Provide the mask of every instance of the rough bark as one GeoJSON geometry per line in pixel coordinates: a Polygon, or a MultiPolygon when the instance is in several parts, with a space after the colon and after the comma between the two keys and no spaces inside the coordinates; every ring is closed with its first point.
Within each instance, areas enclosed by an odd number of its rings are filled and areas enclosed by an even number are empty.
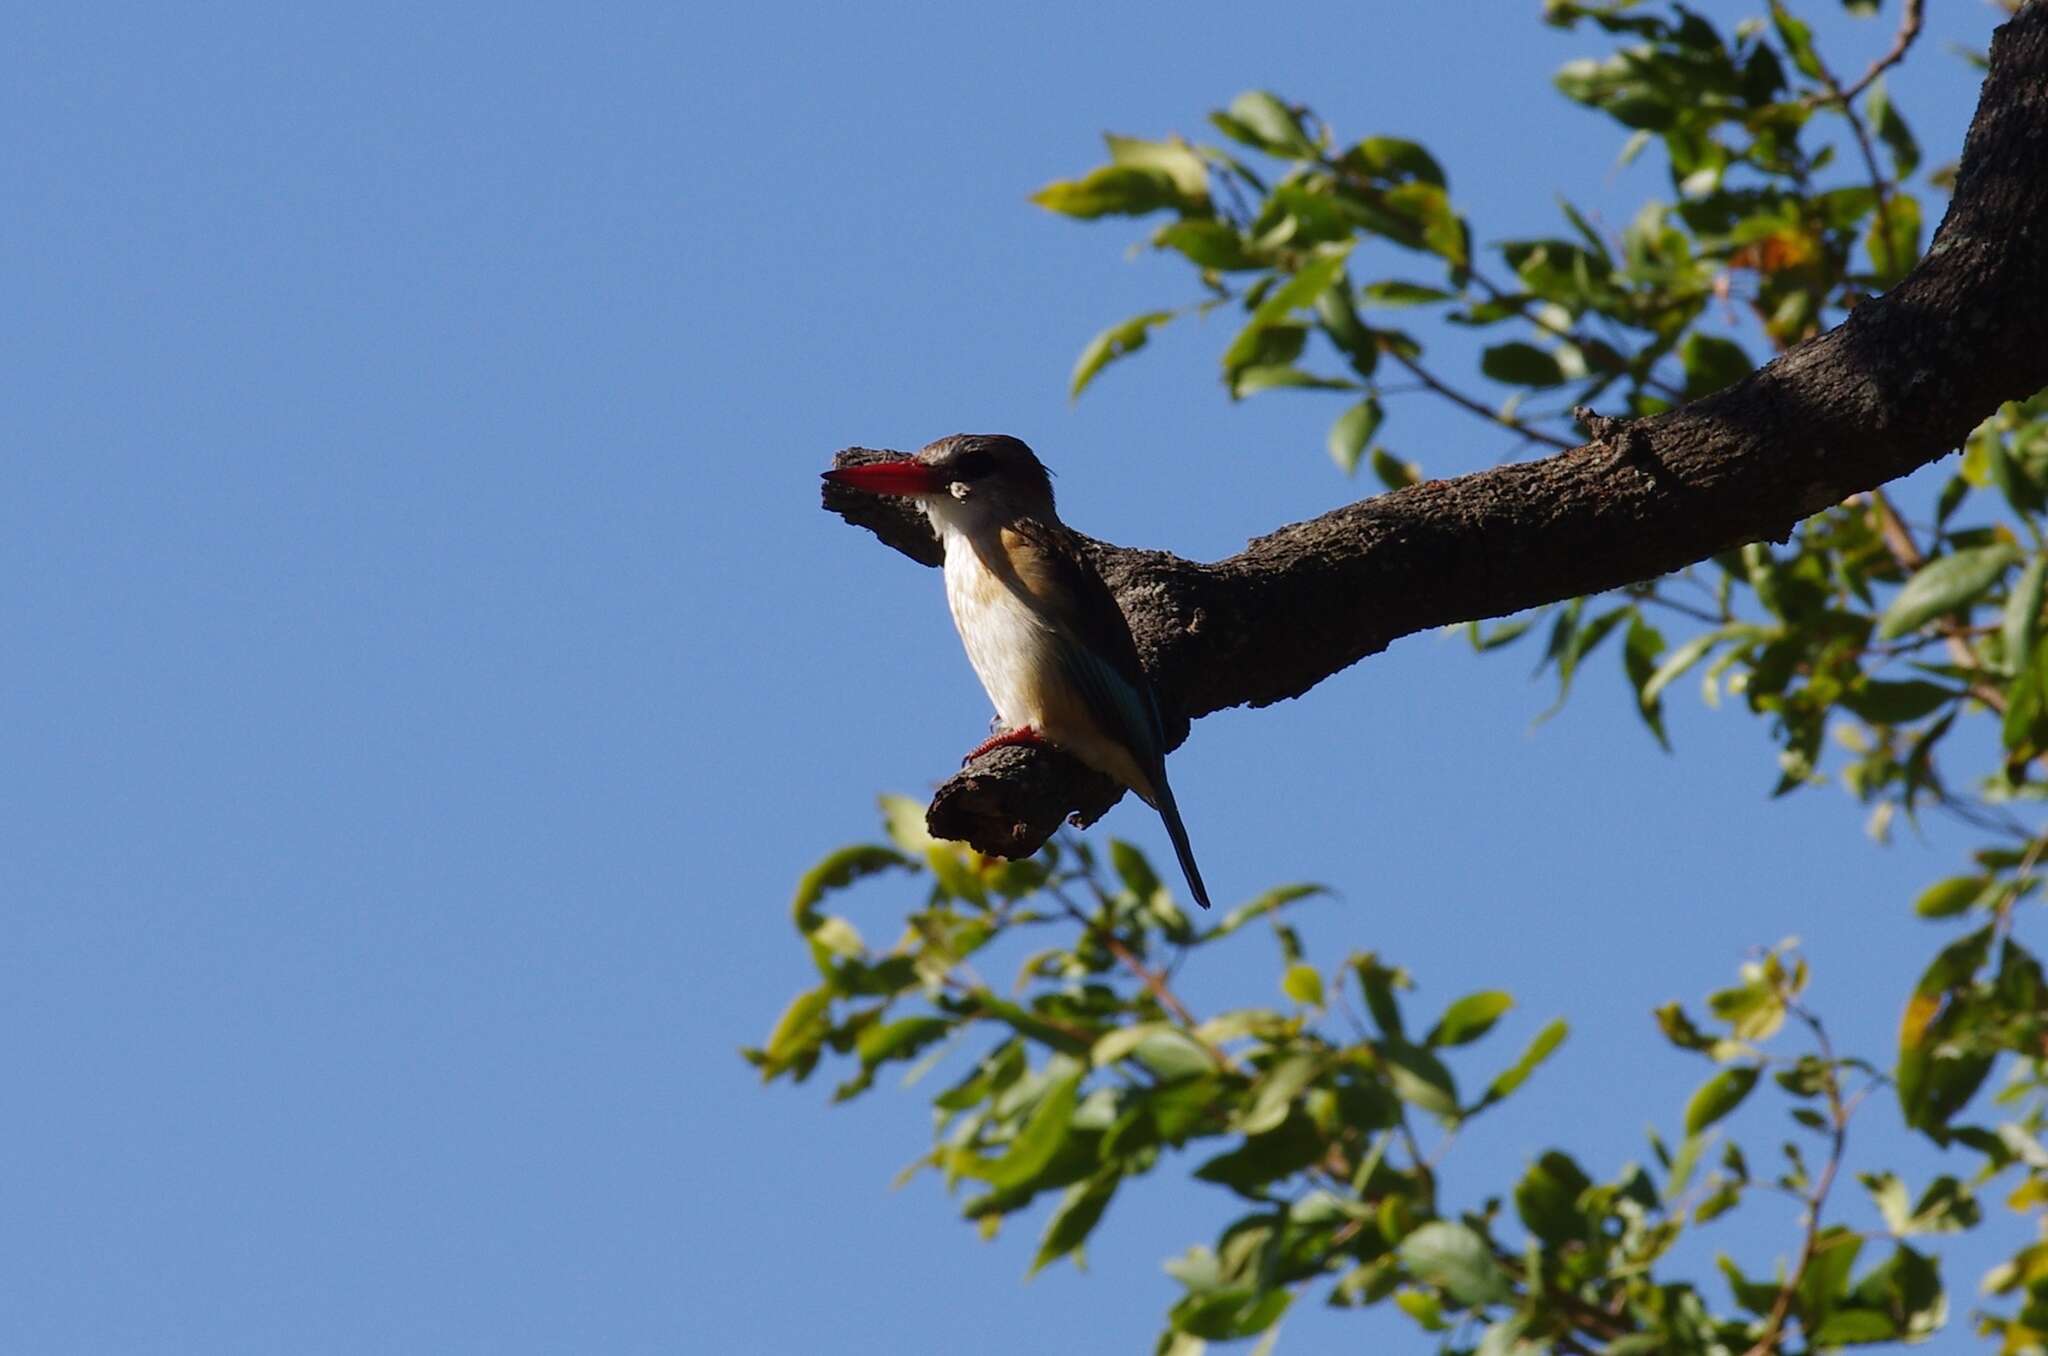
{"type": "MultiPolygon", "coordinates": [[[[1857,306],[1841,326],[1789,351],[1734,386],[1649,420],[1592,420],[1593,441],[1563,454],[1382,494],[1254,539],[1243,552],[1212,564],[1091,541],[1097,565],[1119,599],[1180,743],[1188,720],[1222,708],[1289,699],[1407,634],[1603,590],[1666,573],[1750,540],[1784,540],[1804,517],[1944,456],[2001,403],[2048,387],[2048,5],[2036,0],[1998,30],[1949,208],[1921,263],[1891,292],[1857,306]]],[[[1005,748],[978,760],[939,789],[927,815],[932,832],[1005,857],[1034,852],[1070,813],[1079,824],[1097,819],[1120,794],[1110,781],[1051,749],[1005,748]]],[[[939,546],[914,508],[827,485],[823,505],[925,565],[939,564],[939,546]]],[[[839,465],[900,454],[853,448],[838,454],[839,465]]]]}

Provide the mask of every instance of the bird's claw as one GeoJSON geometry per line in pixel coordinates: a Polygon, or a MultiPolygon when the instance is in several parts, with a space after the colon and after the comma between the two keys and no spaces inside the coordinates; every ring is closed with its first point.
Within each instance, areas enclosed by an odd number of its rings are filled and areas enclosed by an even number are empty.
{"type": "Polygon", "coordinates": [[[963,767],[985,754],[1001,747],[1014,746],[1039,745],[1047,742],[1035,730],[1027,725],[993,735],[965,755],[962,760],[963,767]]]}

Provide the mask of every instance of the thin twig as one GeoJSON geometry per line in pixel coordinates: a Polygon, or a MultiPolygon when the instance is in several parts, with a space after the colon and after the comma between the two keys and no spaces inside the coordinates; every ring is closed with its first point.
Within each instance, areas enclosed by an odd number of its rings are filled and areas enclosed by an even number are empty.
{"type": "Polygon", "coordinates": [[[1886,70],[1899,63],[1922,30],[1924,15],[1924,0],[1905,0],[1899,25],[1890,48],[1872,63],[1857,81],[1845,89],[1831,88],[1829,92],[1806,96],[1807,107],[1815,107],[1831,100],[1849,100],[1861,93],[1886,70]]]}
{"type": "Polygon", "coordinates": [[[1654,591],[1649,591],[1637,595],[1639,601],[1658,605],[1707,624],[1718,626],[1723,623],[1724,618],[1688,603],[1682,602],[1665,596],[1654,591]]]}
{"type": "Polygon", "coordinates": [[[2017,866],[2011,883],[2002,893],[1994,914],[1995,929],[2002,935],[2009,930],[2014,907],[2023,892],[2030,873],[2038,862],[2044,850],[2048,850],[2048,832],[2036,837],[2017,866]]]}
{"type": "MultiPolygon", "coordinates": [[[[1526,300],[1502,289],[1475,268],[1468,268],[1469,276],[1496,302],[1512,307],[1519,318],[1546,333],[1582,348],[1595,341],[1570,328],[1561,328],[1544,319],[1531,308],[1526,300]]],[[[1654,390],[1676,401],[1683,401],[1683,392],[1646,373],[1639,383],[1646,389],[1654,390]]]]}
{"type": "MultiPolygon", "coordinates": [[[[1887,256],[1883,267],[1894,268],[1898,262],[1890,257],[1895,245],[1891,224],[1889,184],[1879,167],[1868,131],[1853,102],[1854,91],[1845,92],[1816,51],[1814,59],[1828,97],[1822,101],[1836,104],[1849,126],[1869,176],[1875,197],[1880,236],[1884,242],[1887,256]]],[[[1874,67],[1857,86],[1858,90],[1867,85],[1882,67],[1874,67]]],[[[1914,31],[1918,30],[1918,17],[1909,5],[1908,18],[1914,31]]],[[[1897,50],[1901,56],[1904,49],[1901,45],[1897,50]]]]}
{"type": "Polygon", "coordinates": [[[1935,808],[1947,813],[1964,823],[1986,832],[1999,834],[2024,842],[2029,840],[2035,835],[2014,817],[1994,812],[1990,807],[1946,797],[1935,804],[1935,808]]]}
{"type": "Polygon", "coordinates": [[[1163,975],[1147,966],[1113,930],[1089,917],[1054,884],[1049,883],[1047,889],[1085,933],[1094,935],[1123,967],[1137,978],[1154,997],[1225,1070],[1235,1073],[1243,1071],[1227,1051],[1194,1034],[1198,1022],[1168,985],[1163,975]]]}
{"type": "MultiPolygon", "coordinates": [[[[1909,576],[1925,565],[1925,558],[1902,520],[1890,504],[1882,489],[1871,489],[1868,497],[1880,536],[1896,564],[1909,576]]],[[[1967,628],[1951,619],[1940,623],[1951,657],[1959,667],[1972,672],[1981,671],[1977,658],[1967,641],[1967,628]]],[[[1972,681],[1969,687],[1970,695],[2001,717],[2007,708],[2005,694],[1988,683],[1972,681]]]]}
{"type": "Polygon", "coordinates": [[[1390,347],[1385,352],[1433,392],[1498,426],[1512,430],[1529,440],[1545,444],[1559,450],[1570,450],[1578,444],[1536,430],[1516,419],[1501,416],[1497,411],[1474,398],[1450,387],[1404,354],[1390,347]]]}
{"type": "Polygon", "coordinates": [[[1786,1006],[1813,1031],[1819,1051],[1828,1071],[1824,1087],[1828,1101],[1831,1132],[1829,1156],[1806,1199],[1808,1210],[1800,1257],[1780,1288],[1766,1319],[1764,1330],[1745,1356],[1768,1356],[1776,1350],[1794,1299],[1818,1249],[1823,1209],[1844,1158],[1849,1117],[1852,1108],[1844,1105],[1840,1092],[1833,1048],[1819,1019],[1795,1002],[1786,1006]]]}

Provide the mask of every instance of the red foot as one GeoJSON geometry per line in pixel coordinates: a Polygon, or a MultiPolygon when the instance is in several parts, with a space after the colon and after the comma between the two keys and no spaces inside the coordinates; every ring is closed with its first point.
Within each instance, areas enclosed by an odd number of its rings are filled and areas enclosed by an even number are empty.
{"type": "Polygon", "coordinates": [[[1002,747],[1046,744],[1046,740],[1028,725],[992,736],[969,752],[962,760],[963,766],[986,753],[1002,747]]]}

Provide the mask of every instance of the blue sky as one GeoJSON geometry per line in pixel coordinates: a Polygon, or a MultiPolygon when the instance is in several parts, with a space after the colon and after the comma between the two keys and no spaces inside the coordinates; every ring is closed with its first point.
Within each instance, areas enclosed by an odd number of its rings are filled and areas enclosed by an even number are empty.
{"type": "MultiPolygon", "coordinates": [[[[1205,111],[1256,85],[1311,102],[1346,135],[1412,135],[1435,150],[1480,241],[1550,230],[1559,192],[1617,222],[1663,186],[1651,159],[1617,172],[1615,129],[1550,90],[1553,68],[1598,46],[1504,5],[1455,23],[1424,3],[1287,11],[1087,6],[353,6],[319,15],[236,3],[198,7],[44,6],[15,16],[0,97],[11,471],[1,506],[0,882],[13,930],[0,955],[0,1346],[38,1352],[1142,1350],[1176,1289],[1157,1265],[1233,1217],[1223,1192],[1160,1181],[1115,1203],[1085,1277],[1063,1267],[1024,1284],[1036,1223],[981,1245],[932,1183],[887,1189],[927,1136],[925,1104],[891,1089],[834,1109],[819,1088],[763,1087],[739,1058],[807,975],[785,908],[796,875],[829,848],[876,834],[875,794],[928,789],[984,731],[988,711],[945,618],[938,580],[816,510],[816,472],[845,444],[906,447],[961,429],[1023,435],[1057,471],[1067,519],[1092,534],[1206,558],[1358,494],[1321,451],[1332,403],[1282,392],[1232,406],[1213,377],[1228,321],[1178,325],[1070,406],[1065,375],[1097,328],[1192,292],[1169,262],[1124,257],[1139,227],[1072,225],[1028,205],[1033,188],[1096,163],[1100,133],[1200,133],[1205,111]]],[[[1476,660],[1459,638],[1422,635],[1278,708],[1207,718],[1174,761],[1175,785],[1219,901],[1305,878],[1342,891],[1303,917],[1315,957],[1371,948],[1416,971],[1425,1010],[1475,988],[1508,988],[1521,1003],[1475,1061],[1490,1071],[1555,1014],[1574,1036],[1514,1107],[1461,1137],[1450,1174],[1495,1183],[1554,1143],[1605,1175],[1674,1123],[1703,1067],[1660,1046],[1648,1009],[1725,984],[1747,948],[1799,933],[1840,1044],[1884,1058],[1901,997],[1935,942],[1906,905],[1967,843],[1945,828],[1877,850],[1838,790],[1767,802],[1773,761],[1757,721],[1673,700],[1674,758],[1644,737],[1604,661],[1565,713],[1537,729],[1526,655],[1476,660]]],[[[1947,5],[1893,91],[1935,163],[1955,154],[1975,80],[1940,42],[1985,45],[1991,10],[1947,5]]],[[[1404,400],[1385,440],[1438,475],[1490,465],[1508,449],[1478,420],[1404,400]]],[[[1282,1350],[1414,1334],[1401,1322],[1301,1310],[1282,1350]]],[[[1794,1234],[1766,1205],[1707,1241],[1763,1272],[1794,1234]]],[[[1273,958],[1248,945],[1235,972],[1191,975],[1195,1001],[1273,994],[1273,958]]],[[[1810,4],[1843,69],[1860,69],[1890,31],[1810,4]]],[[[1166,852],[1156,820],[1128,804],[1097,829],[1166,852]]],[[[884,933],[902,887],[873,886],[846,907],[884,933]]],[[[1732,1123],[1761,1149],[1783,1136],[1761,1100],[1732,1123]]],[[[1989,1254],[1953,1248],[1957,1312],[1989,1254]]],[[[1925,1179],[1933,1156],[1891,1143],[1880,1156],[1925,1179]]]]}

